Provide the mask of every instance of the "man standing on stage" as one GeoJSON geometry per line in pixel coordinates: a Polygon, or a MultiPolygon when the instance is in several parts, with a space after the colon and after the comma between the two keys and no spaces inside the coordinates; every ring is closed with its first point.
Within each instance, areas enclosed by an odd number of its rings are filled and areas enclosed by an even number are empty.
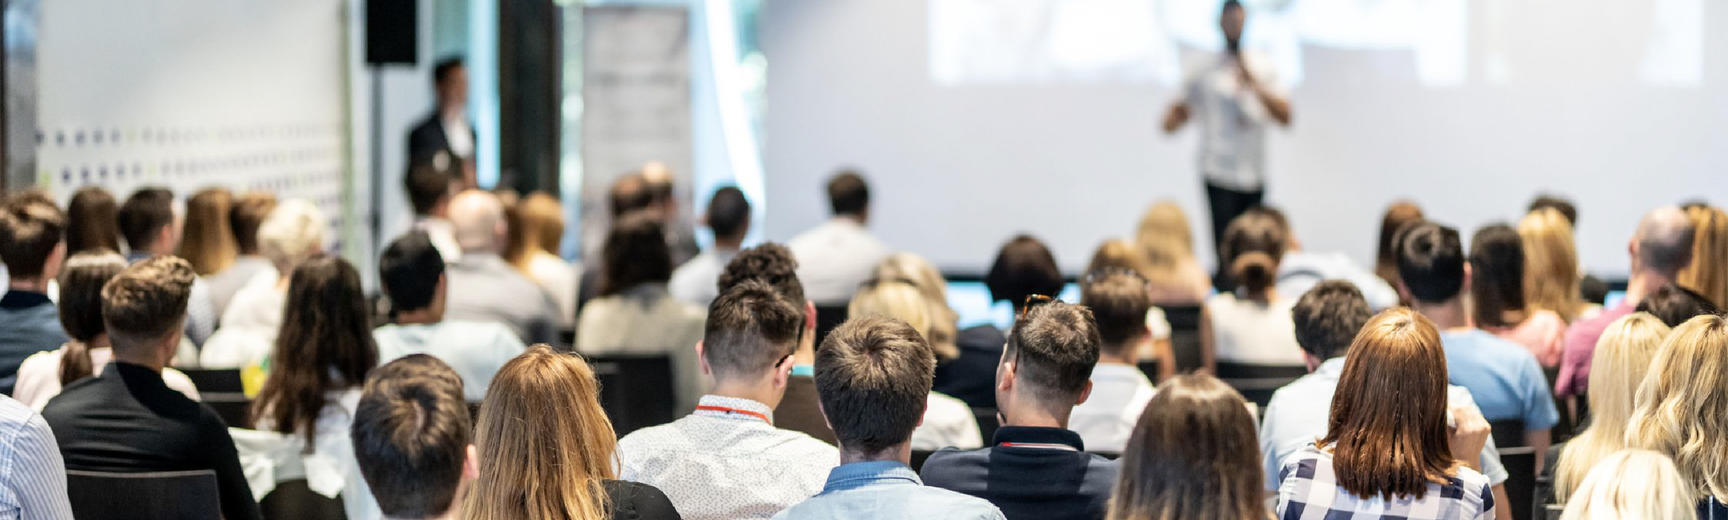
{"type": "Polygon", "coordinates": [[[462,189],[477,188],[475,163],[477,135],[466,114],[468,95],[468,82],[466,68],[461,58],[451,57],[439,61],[434,68],[434,85],[438,104],[434,111],[412,129],[408,142],[410,167],[429,163],[436,170],[455,172],[462,189]]]}
{"type": "Polygon", "coordinates": [[[1264,191],[1265,130],[1269,123],[1288,126],[1291,120],[1290,102],[1275,84],[1275,72],[1265,57],[1241,51],[1240,41],[1246,18],[1245,8],[1236,0],[1225,0],[1220,15],[1220,25],[1226,44],[1225,52],[1197,70],[1186,80],[1183,98],[1168,108],[1162,127],[1167,134],[1177,131],[1193,116],[1199,119],[1202,133],[1198,165],[1204,178],[1210,209],[1215,250],[1229,221],[1262,202],[1264,191]]]}

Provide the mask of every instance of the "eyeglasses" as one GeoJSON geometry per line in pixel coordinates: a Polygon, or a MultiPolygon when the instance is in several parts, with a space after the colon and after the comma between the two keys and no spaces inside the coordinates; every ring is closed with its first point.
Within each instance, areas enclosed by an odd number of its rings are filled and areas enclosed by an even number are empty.
{"type": "Polygon", "coordinates": [[[1020,314],[1016,317],[1017,321],[1024,318],[1033,308],[1054,302],[1059,302],[1060,300],[1047,295],[1039,294],[1032,294],[1027,296],[1020,314]]]}

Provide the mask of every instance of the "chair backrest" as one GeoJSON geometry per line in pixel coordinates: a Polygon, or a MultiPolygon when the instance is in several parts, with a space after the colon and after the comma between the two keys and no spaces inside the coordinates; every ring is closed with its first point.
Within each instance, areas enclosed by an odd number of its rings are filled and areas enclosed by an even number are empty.
{"type": "Polygon", "coordinates": [[[1497,447],[1503,449],[1511,447],[1527,447],[1529,443],[1525,435],[1525,427],[1523,421],[1518,419],[1490,421],[1491,435],[1497,447]]]}
{"type": "Polygon", "coordinates": [[[1201,367],[1203,363],[1200,330],[1202,308],[1198,305],[1160,305],[1171,328],[1171,341],[1174,354],[1177,373],[1184,373],[1201,367]]]}
{"type": "Polygon", "coordinates": [[[298,479],[278,483],[275,488],[262,499],[259,503],[262,516],[267,520],[346,520],[346,514],[341,497],[329,498],[312,491],[304,479],[298,479]]]}
{"type": "Polygon", "coordinates": [[[820,345],[827,335],[841,324],[847,320],[849,311],[847,305],[816,305],[817,320],[815,334],[815,344],[820,345]]]}
{"type": "Polygon", "coordinates": [[[119,473],[67,470],[67,490],[75,517],[81,520],[148,520],[152,519],[175,520],[219,520],[221,515],[216,475],[213,470],[136,473],[119,473]]]}
{"type": "Polygon", "coordinates": [[[191,380],[199,392],[201,401],[213,409],[229,427],[250,428],[251,424],[249,411],[252,400],[244,394],[241,372],[239,369],[182,369],[181,371],[191,380]]]}
{"type": "Polygon", "coordinates": [[[670,356],[661,355],[594,355],[585,357],[593,368],[600,387],[600,402],[620,437],[641,428],[667,423],[674,419],[675,393],[670,356]]]}
{"type": "Polygon", "coordinates": [[[178,369],[188,377],[201,394],[210,392],[221,393],[242,393],[244,389],[242,381],[241,371],[237,369],[178,369]]]}
{"type": "Polygon", "coordinates": [[[1307,373],[1306,366],[1285,366],[1257,365],[1223,362],[1218,362],[1216,370],[1219,378],[1242,394],[1244,398],[1262,408],[1266,407],[1276,390],[1294,381],[1307,373]]]}
{"type": "Polygon", "coordinates": [[[1501,461],[1509,476],[1504,485],[1506,491],[1509,510],[1514,520],[1530,520],[1534,511],[1533,507],[1535,491],[1536,471],[1536,455],[1533,448],[1527,447],[1499,447],[1501,461]]]}
{"type": "Polygon", "coordinates": [[[998,416],[998,410],[994,408],[974,407],[971,409],[979,428],[981,438],[986,445],[993,444],[994,435],[1000,426],[1000,420],[998,416]]]}
{"type": "Polygon", "coordinates": [[[920,472],[923,465],[933,452],[932,450],[912,450],[910,460],[910,468],[915,472],[920,472]]]}

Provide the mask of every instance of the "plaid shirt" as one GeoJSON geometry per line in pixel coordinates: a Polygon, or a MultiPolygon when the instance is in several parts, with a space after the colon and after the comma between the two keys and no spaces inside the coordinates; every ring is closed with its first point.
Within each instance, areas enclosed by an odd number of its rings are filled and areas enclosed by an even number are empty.
{"type": "Polygon", "coordinates": [[[1489,481],[1483,474],[1462,467],[1442,485],[1430,482],[1422,498],[1407,497],[1389,499],[1379,496],[1365,500],[1338,486],[1331,453],[1310,445],[1295,454],[1282,470],[1277,509],[1279,518],[1283,520],[1355,520],[1378,519],[1417,520],[1465,520],[1494,518],[1494,502],[1489,481]]]}

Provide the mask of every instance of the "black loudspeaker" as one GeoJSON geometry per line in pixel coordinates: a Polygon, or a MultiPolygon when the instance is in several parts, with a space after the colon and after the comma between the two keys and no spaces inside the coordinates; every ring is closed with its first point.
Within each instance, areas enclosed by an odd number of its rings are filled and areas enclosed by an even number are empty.
{"type": "Polygon", "coordinates": [[[392,64],[415,64],[417,57],[417,0],[366,0],[366,62],[371,65],[392,64]]]}

